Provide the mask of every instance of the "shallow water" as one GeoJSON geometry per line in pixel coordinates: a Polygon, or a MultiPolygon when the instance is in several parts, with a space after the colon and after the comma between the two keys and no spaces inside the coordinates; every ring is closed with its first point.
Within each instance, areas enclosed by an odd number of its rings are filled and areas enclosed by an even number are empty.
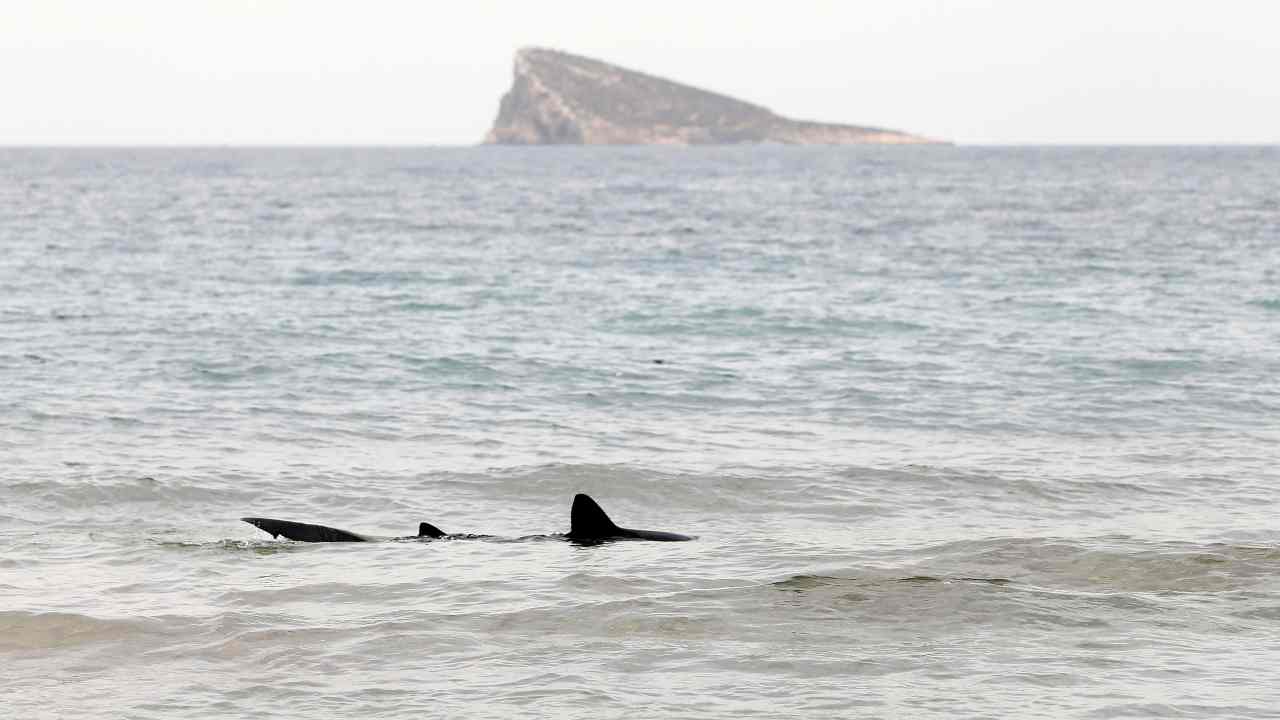
{"type": "Polygon", "coordinates": [[[0,662],[0,703],[12,717],[422,717],[733,717],[1280,717],[1280,537],[1275,529],[1280,423],[1280,150],[1241,148],[758,148],[676,150],[651,148],[0,150],[0,662]],[[379,536],[413,535],[419,521],[499,539],[312,545],[275,541],[237,519],[245,514],[317,522],[379,536]],[[623,542],[591,547],[519,536],[567,531],[569,501],[588,491],[623,525],[698,534],[694,543],[623,542]]]}

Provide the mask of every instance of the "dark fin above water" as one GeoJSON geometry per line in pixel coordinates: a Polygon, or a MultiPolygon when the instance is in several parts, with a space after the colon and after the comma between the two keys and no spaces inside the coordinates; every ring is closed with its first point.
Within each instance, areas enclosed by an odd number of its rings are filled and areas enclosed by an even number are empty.
{"type": "Polygon", "coordinates": [[[586,494],[578,493],[574,498],[571,509],[571,527],[568,537],[572,539],[592,539],[608,537],[616,534],[620,529],[594,500],[586,494]]]}
{"type": "MultiPolygon", "coordinates": [[[[571,530],[566,536],[554,536],[585,544],[625,539],[660,541],[679,541],[695,539],[689,536],[663,531],[630,529],[618,526],[592,498],[585,494],[576,494],[571,509],[571,530]]],[[[261,529],[275,538],[280,537],[303,542],[367,542],[371,539],[349,531],[320,525],[266,518],[246,517],[240,519],[261,529]]],[[[416,539],[465,538],[485,538],[490,536],[469,534],[449,535],[429,522],[420,522],[416,539]]]]}
{"type": "Polygon", "coordinates": [[[662,531],[628,529],[616,525],[596,502],[588,495],[579,493],[575,496],[571,510],[571,529],[566,537],[570,540],[589,543],[617,539],[632,539],[658,541],[685,541],[695,539],[685,535],[662,531]]]}
{"type": "Polygon", "coordinates": [[[282,536],[291,540],[306,542],[364,542],[368,539],[348,531],[319,525],[264,518],[245,517],[240,519],[255,526],[268,533],[274,538],[282,536]]]}

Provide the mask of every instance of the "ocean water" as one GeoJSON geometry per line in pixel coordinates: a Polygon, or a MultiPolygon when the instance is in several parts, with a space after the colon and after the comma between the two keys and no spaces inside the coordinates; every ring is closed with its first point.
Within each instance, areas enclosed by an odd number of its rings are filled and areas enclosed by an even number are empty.
{"type": "Polygon", "coordinates": [[[0,149],[0,716],[19,718],[609,717],[1124,718],[1280,718],[1280,148],[501,148],[443,149],[0,149]],[[499,539],[316,545],[275,540],[237,519],[246,514],[314,522],[385,537],[413,534],[419,521],[499,539]],[[697,534],[689,543],[620,542],[588,547],[526,535],[565,532],[573,493],[590,492],[621,525],[697,534]]]}

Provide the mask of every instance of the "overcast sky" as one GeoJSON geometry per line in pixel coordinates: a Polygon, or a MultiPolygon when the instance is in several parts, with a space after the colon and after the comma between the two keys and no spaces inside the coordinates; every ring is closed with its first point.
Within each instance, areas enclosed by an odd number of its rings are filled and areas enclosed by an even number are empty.
{"type": "Polygon", "coordinates": [[[510,82],[512,54],[520,46],[541,45],[583,54],[763,104],[789,117],[882,126],[967,143],[1280,143],[1280,3],[1265,0],[1056,0],[901,0],[767,3],[642,0],[631,2],[346,1],[300,0],[0,0],[0,144],[470,144],[482,139],[510,82]]]}

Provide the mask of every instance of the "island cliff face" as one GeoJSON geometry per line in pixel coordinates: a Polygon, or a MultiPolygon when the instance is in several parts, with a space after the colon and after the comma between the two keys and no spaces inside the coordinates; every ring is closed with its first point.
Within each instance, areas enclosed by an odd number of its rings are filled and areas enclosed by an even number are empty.
{"type": "Polygon", "coordinates": [[[498,116],[484,142],[498,144],[659,144],[682,145],[772,142],[790,144],[896,144],[937,142],[929,139],[886,129],[792,120],[776,115],[767,108],[588,58],[543,48],[524,48],[516,53],[513,85],[501,100],[498,116]]]}

